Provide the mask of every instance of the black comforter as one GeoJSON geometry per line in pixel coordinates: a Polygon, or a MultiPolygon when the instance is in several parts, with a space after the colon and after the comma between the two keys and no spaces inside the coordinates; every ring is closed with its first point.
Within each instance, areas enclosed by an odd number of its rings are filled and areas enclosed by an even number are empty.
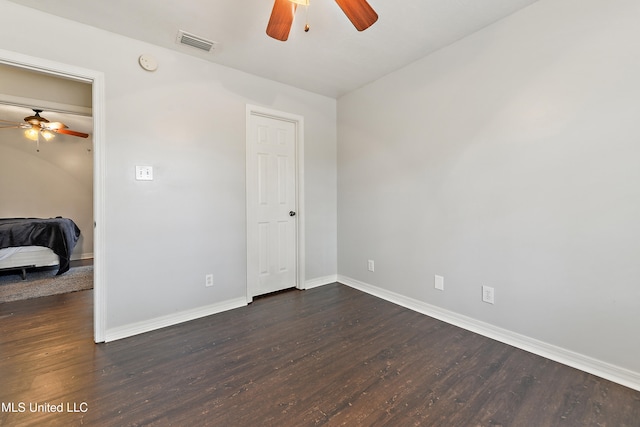
{"type": "Polygon", "coordinates": [[[57,274],[59,275],[69,270],[70,257],[80,235],[80,231],[76,224],[70,219],[58,217],[49,219],[23,218],[0,219],[0,249],[9,247],[30,246],[42,246],[50,248],[53,252],[59,256],[60,262],[57,274]]]}

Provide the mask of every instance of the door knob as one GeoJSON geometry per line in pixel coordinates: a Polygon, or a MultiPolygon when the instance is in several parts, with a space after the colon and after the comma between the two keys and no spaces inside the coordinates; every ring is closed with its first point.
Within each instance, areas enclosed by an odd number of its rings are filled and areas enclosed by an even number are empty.
{"type": "Polygon", "coordinates": [[[292,217],[296,215],[296,212],[294,211],[290,211],[289,213],[289,217],[290,216],[292,217]]]}

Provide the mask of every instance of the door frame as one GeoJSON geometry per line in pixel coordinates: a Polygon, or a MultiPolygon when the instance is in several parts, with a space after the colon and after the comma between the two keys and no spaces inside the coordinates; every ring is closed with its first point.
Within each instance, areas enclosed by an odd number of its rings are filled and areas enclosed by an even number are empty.
{"type": "Polygon", "coordinates": [[[105,105],[104,84],[104,73],[71,65],[0,49],[0,63],[7,65],[39,72],[49,75],[88,83],[92,85],[93,153],[93,187],[94,243],[94,276],[93,280],[94,290],[94,339],[96,343],[105,341],[106,319],[106,283],[104,262],[105,248],[105,190],[105,157],[104,116],[105,105]]]}
{"type": "Polygon", "coordinates": [[[292,123],[295,125],[295,142],[296,162],[295,166],[296,186],[296,215],[297,219],[295,223],[296,231],[296,289],[305,289],[305,232],[304,189],[304,120],[303,116],[255,105],[247,104],[246,109],[245,162],[246,176],[246,186],[245,190],[246,198],[246,241],[247,249],[246,272],[246,295],[247,303],[253,302],[252,292],[253,288],[252,281],[253,270],[250,269],[249,261],[251,249],[249,239],[249,228],[255,220],[255,212],[250,211],[249,186],[253,176],[253,171],[249,168],[250,162],[249,137],[252,116],[260,116],[292,123]]]}

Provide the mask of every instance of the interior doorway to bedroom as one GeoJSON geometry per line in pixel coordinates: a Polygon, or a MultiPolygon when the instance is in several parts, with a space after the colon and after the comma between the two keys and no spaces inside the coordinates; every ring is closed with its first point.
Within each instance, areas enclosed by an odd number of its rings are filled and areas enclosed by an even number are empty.
{"type": "MultiPolygon", "coordinates": [[[[0,52],[0,120],[19,122],[41,110],[40,115],[50,122],[64,123],[67,129],[89,134],[88,138],[76,137],[70,134],[56,133],[54,138],[48,141],[43,136],[31,141],[25,137],[23,126],[0,128],[0,218],[29,217],[50,218],[59,216],[72,219],[82,231],[71,256],[72,270],[57,277],[55,267],[49,277],[53,293],[65,291],[64,282],[73,282],[67,290],[89,286],[94,288],[94,333],[96,342],[100,341],[103,328],[102,294],[99,284],[99,264],[100,228],[96,227],[102,208],[100,186],[101,178],[99,165],[101,149],[96,133],[95,99],[103,100],[94,84],[103,85],[100,73],[4,51],[0,52]],[[82,275],[74,274],[83,269],[82,275]]],[[[26,287],[28,296],[33,289],[26,287]]]]}

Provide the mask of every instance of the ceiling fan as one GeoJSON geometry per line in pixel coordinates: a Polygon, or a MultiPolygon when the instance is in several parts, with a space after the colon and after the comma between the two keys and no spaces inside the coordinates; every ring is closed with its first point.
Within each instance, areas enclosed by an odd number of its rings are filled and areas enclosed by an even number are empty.
{"type": "MultiPolygon", "coordinates": [[[[298,4],[305,5],[309,5],[309,0],[275,0],[271,15],[267,26],[266,33],[273,38],[282,41],[287,41],[291,27],[296,9],[298,4]]],[[[366,0],[335,0],[342,10],[358,31],[362,31],[368,28],[377,21],[378,15],[368,3],[366,0]]],[[[305,25],[305,31],[309,31],[309,26],[305,25]]]]}
{"type": "Polygon", "coordinates": [[[39,114],[44,110],[38,109],[32,109],[35,115],[25,117],[23,123],[3,120],[0,119],[0,129],[11,128],[18,128],[25,129],[25,136],[30,139],[38,142],[41,135],[47,142],[58,134],[64,134],[83,138],[87,138],[89,134],[68,129],[68,126],[60,122],[51,122],[39,114]]]}

